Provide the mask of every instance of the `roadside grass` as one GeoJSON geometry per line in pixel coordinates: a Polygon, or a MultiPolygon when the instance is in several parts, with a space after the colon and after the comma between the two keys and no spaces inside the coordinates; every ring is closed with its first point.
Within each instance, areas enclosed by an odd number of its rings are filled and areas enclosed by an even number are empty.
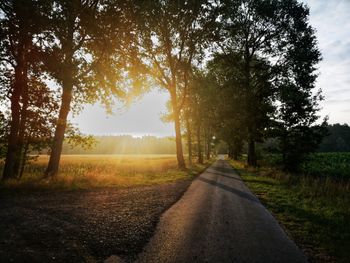
{"type": "Polygon", "coordinates": [[[309,258],[310,262],[349,262],[350,256],[350,182],[345,180],[344,181],[334,180],[330,178],[317,178],[309,176],[300,176],[288,174],[275,168],[267,167],[262,167],[255,169],[247,168],[242,162],[236,161],[230,161],[231,165],[236,169],[249,188],[256,194],[264,205],[272,212],[288,233],[304,251],[309,258]]]}
{"type": "MultiPolygon", "coordinates": [[[[197,174],[206,168],[208,164],[200,165],[194,165],[185,171],[177,169],[176,155],[63,155],[61,158],[59,174],[54,179],[44,179],[43,176],[48,160],[48,156],[42,155],[34,162],[28,164],[21,179],[15,179],[0,183],[1,188],[50,189],[86,189],[98,187],[127,187],[145,185],[159,184],[181,180],[190,180],[197,174]]],[[[0,164],[0,171],[2,167],[0,164]]]]}

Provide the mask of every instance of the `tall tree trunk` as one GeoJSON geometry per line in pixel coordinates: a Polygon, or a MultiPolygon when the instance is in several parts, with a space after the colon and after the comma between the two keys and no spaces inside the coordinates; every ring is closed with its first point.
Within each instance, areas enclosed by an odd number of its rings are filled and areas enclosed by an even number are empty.
{"type": "Polygon", "coordinates": [[[201,126],[199,123],[197,126],[197,146],[198,162],[199,164],[203,164],[203,157],[201,143],[201,126]]]}
{"type": "Polygon", "coordinates": [[[29,142],[25,143],[24,148],[22,154],[21,163],[18,177],[21,178],[23,174],[27,159],[27,155],[29,147],[29,143],[27,143],[29,142]]]}
{"type": "Polygon", "coordinates": [[[65,40],[62,45],[62,49],[65,53],[65,58],[63,66],[64,68],[64,74],[62,78],[62,93],[60,109],[53,140],[49,162],[47,168],[45,172],[45,177],[52,177],[57,175],[59,166],[60,159],[62,151],[63,144],[65,132],[67,124],[67,118],[70,111],[72,98],[73,94],[73,72],[74,36],[75,21],[76,17],[69,13],[68,19],[67,36],[65,40]]]}
{"type": "Polygon", "coordinates": [[[188,116],[186,116],[186,122],[187,138],[188,154],[189,165],[192,166],[192,133],[189,120],[188,116]]]}
{"type": "Polygon", "coordinates": [[[13,90],[11,98],[11,113],[10,132],[8,138],[8,143],[6,156],[2,179],[5,180],[15,177],[15,166],[18,150],[18,135],[20,123],[20,106],[19,102],[20,100],[21,88],[19,83],[14,83],[13,90]]]}
{"type": "Polygon", "coordinates": [[[208,136],[207,143],[207,157],[206,155],[207,160],[209,160],[211,156],[211,139],[210,138],[212,137],[208,136]]]}
{"type": "Polygon", "coordinates": [[[252,96],[250,86],[250,80],[251,76],[250,67],[251,57],[249,49],[248,44],[246,44],[245,51],[245,77],[246,83],[245,98],[246,120],[246,124],[248,128],[248,165],[251,166],[255,167],[257,166],[257,162],[255,150],[255,141],[253,136],[254,132],[254,123],[253,118],[254,114],[251,109],[252,105],[250,105],[251,97],[252,96]]]}
{"type": "Polygon", "coordinates": [[[242,150],[242,142],[239,138],[235,138],[233,142],[233,158],[234,160],[238,160],[242,150]]]}
{"type": "Polygon", "coordinates": [[[257,160],[255,150],[255,143],[254,139],[250,138],[248,144],[248,165],[251,166],[256,167],[257,165],[257,160]]]}
{"type": "Polygon", "coordinates": [[[208,156],[207,155],[208,150],[207,145],[207,130],[208,129],[204,128],[204,136],[203,140],[204,146],[204,157],[208,156]]]}
{"type": "Polygon", "coordinates": [[[176,142],[176,150],[178,166],[179,169],[185,169],[186,167],[184,158],[183,153],[182,140],[181,136],[180,121],[179,111],[177,103],[176,87],[172,87],[171,90],[171,100],[172,104],[174,121],[176,142]]]}
{"type": "Polygon", "coordinates": [[[72,92],[73,88],[72,77],[66,80],[63,84],[63,90],[59,115],[56,126],[50,157],[47,169],[46,168],[45,175],[47,177],[51,177],[57,175],[63,144],[66,126],[67,126],[67,118],[70,110],[70,106],[72,98],[72,92]]]}
{"type": "Polygon", "coordinates": [[[10,101],[11,105],[11,113],[10,132],[8,138],[8,143],[6,156],[4,168],[3,173],[3,180],[16,177],[15,168],[16,163],[18,158],[21,158],[18,154],[19,148],[19,143],[18,138],[20,127],[20,118],[21,110],[20,101],[22,93],[23,86],[25,85],[26,76],[24,76],[24,72],[26,75],[25,46],[23,44],[23,48],[18,55],[17,65],[15,68],[15,74],[14,83],[12,87],[12,92],[10,101]]]}
{"type": "Polygon", "coordinates": [[[22,88],[22,97],[21,101],[22,103],[22,107],[20,113],[20,121],[18,137],[18,146],[14,167],[14,176],[19,177],[20,177],[20,170],[21,162],[25,161],[21,159],[25,155],[23,155],[25,149],[24,148],[25,135],[27,120],[27,113],[29,101],[28,88],[28,84],[27,67],[24,67],[23,72],[23,78],[24,80],[22,88]]]}
{"type": "Polygon", "coordinates": [[[232,144],[229,144],[228,147],[228,156],[229,158],[233,158],[233,152],[234,152],[232,144]]]}
{"type": "Polygon", "coordinates": [[[235,147],[234,146],[233,153],[233,158],[234,160],[238,160],[239,154],[238,149],[235,147]]]}

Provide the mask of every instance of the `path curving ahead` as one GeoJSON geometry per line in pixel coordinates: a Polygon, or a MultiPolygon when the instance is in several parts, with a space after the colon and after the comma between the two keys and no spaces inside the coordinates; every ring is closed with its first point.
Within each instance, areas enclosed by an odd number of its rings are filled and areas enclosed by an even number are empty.
{"type": "Polygon", "coordinates": [[[171,263],[176,262],[182,263],[191,262],[249,262],[269,263],[278,262],[289,263],[306,262],[306,258],[294,243],[288,237],[273,217],[250,191],[226,161],[218,160],[195,180],[181,199],[162,215],[155,234],[138,258],[137,262],[167,262],[171,263]]]}

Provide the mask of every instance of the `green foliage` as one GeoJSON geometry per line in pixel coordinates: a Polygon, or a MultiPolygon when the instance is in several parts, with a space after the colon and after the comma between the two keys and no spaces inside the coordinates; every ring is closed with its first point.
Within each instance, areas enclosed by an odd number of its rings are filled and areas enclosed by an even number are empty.
{"type": "Polygon", "coordinates": [[[255,58],[251,60],[250,72],[252,76],[248,80],[255,84],[248,88],[246,87],[245,70],[245,61],[241,53],[233,53],[216,54],[213,60],[208,63],[209,74],[215,81],[216,94],[217,100],[216,102],[221,106],[216,108],[216,115],[217,121],[216,128],[218,136],[226,141],[230,146],[230,153],[231,157],[236,158],[241,154],[243,146],[243,140],[248,140],[252,138],[256,141],[262,141],[266,129],[270,124],[270,117],[273,112],[272,98],[274,91],[270,82],[271,74],[270,65],[266,61],[255,58]]]}
{"type": "Polygon", "coordinates": [[[284,168],[291,171],[296,171],[309,153],[316,151],[322,139],[327,133],[326,126],[326,122],[321,125],[315,125],[311,126],[305,125],[300,125],[292,127],[280,131],[280,148],[282,152],[284,168]]]}
{"type": "Polygon", "coordinates": [[[293,44],[284,48],[285,55],[282,63],[278,65],[277,70],[281,72],[276,82],[278,89],[277,98],[280,103],[279,111],[277,113],[276,128],[275,132],[280,141],[280,148],[283,154],[283,160],[285,168],[291,170],[296,170],[306,154],[316,150],[322,139],[326,134],[325,126],[327,125],[327,119],[320,125],[315,124],[319,117],[317,113],[319,109],[318,102],[323,99],[319,90],[315,95],[312,90],[314,89],[317,76],[316,71],[316,65],[321,59],[321,55],[317,46],[317,42],[314,30],[308,23],[309,10],[302,4],[295,4],[289,13],[290,21],[295,26],[287,28],[286,35],[287,41],[293,44]]]}
{"type": "Polygon", "coordinates": [[[138,31],[138,45],[140,57],[147,70],[148,75],[152,78],[156,86],[166,89],[170,96],[171,110],[169,115],[162,118],[165,120],[173,120],[175,124],[175,131],[177,152],[177,156],[179,163],[179,167],[185,167],[181,137],[181,117],[183,108],[188,99],[189,89],[189,82],[191,79],[193,67],[201,64],[210,39],[214,37],[216,25],[216,19],[217,15],[215,5],[212,1],[205,0],[195,1],[162,1],[148,0],[138,2],[139,8],[137,15],[138,21],[137,25],[138,31]]]}
{"type": "Polygon", "coordinates": [[[80,132],[78,128],[74,127],[71,125],[69,125],[66,130],[65,139],[68,144],[73,148],[79,147],[85,150],[88,150],[94,148],[94,147],[97,143],[97,142],[94,136],[90,135],[85,135],[80,132]]]}
{"type": "Polygon", "coordinates": [[[255,142],[260,142],[268,136],[278,137],[286,169],[296,169],[305,154],[315,150],[324,133],[324,125],[314,125],[317,120],[318,101],[322,99],[319,91],[315,96],[312,91],[316,80],[315,66],[320,60],[320,54],[313,29],[308,23],[309,10],[306,6],[294,0],[253,1],[245,0],[228,0],[222,2],[221,10],[222,18],[220,35],[222,39],[216,44],[219,48],[213,59],[208,65],[209,72],[216,78],[220,104],[221,117],[219,123],[221,137],[228,142],[233,152],[242,150],[243,140],[247,141],[248,149],[248,165],[256,166],[255,142]]]}

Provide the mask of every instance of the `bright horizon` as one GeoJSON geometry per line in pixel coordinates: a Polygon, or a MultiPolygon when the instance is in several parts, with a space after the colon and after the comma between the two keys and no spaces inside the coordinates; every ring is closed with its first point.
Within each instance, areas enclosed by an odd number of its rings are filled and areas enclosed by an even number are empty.
{"type": "MultiPolygon", "coordinates": [[[[350,12],[350,2],[346,0],[339,1],[335,0],[303,0],[310,6],[310,23],[315,29],[323,59],[319,65],[319,76],[315,90],[322,89],[325,100],[320,103],[322,109],[319,114],[323,117],[329,115],[329,124],[340,123],[345,123],[350,124],[350,36],[350,19],[347,17],[350,12]]],[[[77,124],[82,132],[86,134],[101,135],[131,135],[135,137],[139,137],[150,135],[159,137],[174,136],[174,132],[173,123],[165,123],[160,120],[161,114],[167,111],[166,106],[169,96],[166,91],[155,88],[145,95],[139,100],[135,102],[127,109],[114,109],[114,114],[108,116],[103,108],[99,105],[86,105],[82,113],[76,117],[72,118],[72,122],[77,124]]]]}

